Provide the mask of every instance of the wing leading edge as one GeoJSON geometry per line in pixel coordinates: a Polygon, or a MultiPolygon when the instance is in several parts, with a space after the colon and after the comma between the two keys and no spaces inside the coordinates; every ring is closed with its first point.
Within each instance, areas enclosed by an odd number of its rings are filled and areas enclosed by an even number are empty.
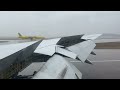
{"type": "MultiPolygon", "coordinates": [[[[7,55],[3,58],[1,58],[0,63],[0,78],[2,79],[6,79],[10,78],[16,74],[21,70],[27,66],[27,65],[31,63],[29,59],[29,58],[33,53],[34,51],[40,43],[42,41],[37,41],[39,42],[34,42],[19,44],[15,44],[15,46],[13,47],[9,47],[12,45],[6,45],[5,44],[4,49],[7,48],[7,50],[5,50],[4,54],[7,55]],[[16,48],[17,46],[17,50],[16,48]]],[[[2,47],[3,46],[0,46],[0,50],[2,47]]]]}

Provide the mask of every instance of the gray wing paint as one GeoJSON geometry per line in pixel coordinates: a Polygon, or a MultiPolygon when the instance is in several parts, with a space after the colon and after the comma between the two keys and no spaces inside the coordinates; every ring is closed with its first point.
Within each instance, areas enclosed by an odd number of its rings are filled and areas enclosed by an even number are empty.
{"type": "Polygon", "coordinates": [[[101,36],[103,34],[94,34],[90,35],[85,35],[81,37],[81,39],[90,40],[94,40],[101,36]]]}
{"type": "Polygon", "coordinates": [[[31,55],[40,43],[42,41],[37,41],[39,42],[33,42],[21,44],[16,44],[12,46],[13,45],[8,45],[0,46],[0,49],[3,49],[4,50],[2,54],[3,56],[0,57],[1,58],[0,63],[0,72],[5,70],[11,66],[13,64],[18,62],[18,63],[22,61],[23,60],[24,60],[31,55]]]}
{"type": "Polygon", "coordinates": [[[73,46],[68,47],[69,50],[77,54],[79,56],[77,56],[82,62],[86,62],[85,61],[91,52],[92,52],[96,45],[93,41],[89,40],[87,41],[85,41],[81,43],[77,44],[73,46]]]}
{"type": "Polygon", "coordinates": [[[85,42],[87,38],[88,39],[92,39],[92,40],[97,38],[102,34],[95,34],[93,35],[77,35],[65,37],[53,39],[43,40],[40,44],[35,51],[35,53],[38,53],[47,55],[51,56],[56,52],[56,48],[55,50],[56,46],[60,46],[67,47],[73,46],[79,43],[85,42]]]}
{"type": "Polygon", "coordinates": [[[76,74],[77,72],[77,74],[81,80],[82,76],[82,75],[80,71],[79,70],[79,75],[78,72],[75,67],[74,68],[71,64],[67,63],[69,62],[64,59],[66,58],[61,57],[63,56],[57,55],[56,54],[48,60],[38,72],[32,79],[77,79],[76,74]]]}

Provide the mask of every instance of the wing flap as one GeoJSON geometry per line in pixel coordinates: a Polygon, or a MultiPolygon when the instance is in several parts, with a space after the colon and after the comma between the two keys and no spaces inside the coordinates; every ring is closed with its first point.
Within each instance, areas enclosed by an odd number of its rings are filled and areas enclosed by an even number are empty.
{"type": "MultiPolygon", "coordinates": [[[[76,79],[77,78],[75,74],[76,74],[74,70],[77,70],[72,68],[74,67],[70,65],[67,61],[68,60],[64,60],[66,59],[59,55],[54,54],[56,55],[52,55],[54,56],[50,58],[43,66],[40,70],[33,78],[34,79],[76,79]]],[[[75,71],[79,73],[79,77],[81,77],[78,79],[81,79],[82,75],[80,71],[78,72],[79,71],[75,71]]]]}
{"type": "Polygon", "coordinates": [[[56,47],[56,52],[60,54],[64,55],[71,58],[76,59],[77,55],[77,54],[74,53],[65,49],[61,48],[57,46],[56,47]]]}
{"type": "Polygon", "coordinates": [[[85,61],[89,55],[95,47],[96,45],[93,41],[89,40],[87,41],[85,41],[81,43],[68,47],[69,50],[77,54],[79,59],[83,62],[85,62],[85,61]]]}

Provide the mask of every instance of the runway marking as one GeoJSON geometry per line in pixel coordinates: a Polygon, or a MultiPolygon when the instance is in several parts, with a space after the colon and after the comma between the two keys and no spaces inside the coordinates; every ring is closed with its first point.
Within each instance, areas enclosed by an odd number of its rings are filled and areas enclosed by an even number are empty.
{"type": "MultiPolygon", "coordinates": [[[[90,61],[93,62],[119,62],[120,60],[102,60],[100,61],[90,61]]],[[[82,62],[80,61],[69,61],[72,62],[82,62]]]]}
{"type": "Polygon", "coordinates": [[[93,62],[119,62],[120,60],[102,60],[100,61],[90,61],[93,62]]]}

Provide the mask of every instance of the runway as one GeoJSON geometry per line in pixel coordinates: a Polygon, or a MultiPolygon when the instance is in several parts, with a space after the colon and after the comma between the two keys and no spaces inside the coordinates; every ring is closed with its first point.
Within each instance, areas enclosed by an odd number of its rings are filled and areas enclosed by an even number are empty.
{"type": "Polygon", "coordinates": [[[90,55],[88,59],[94,64],[92,65],[90,65],[79,62],[72,62],[82,73],[83,75],[83,79],[120,79],[120,49],[96,49],[93,51],[97,54],[96,56],[90,55]]]}

